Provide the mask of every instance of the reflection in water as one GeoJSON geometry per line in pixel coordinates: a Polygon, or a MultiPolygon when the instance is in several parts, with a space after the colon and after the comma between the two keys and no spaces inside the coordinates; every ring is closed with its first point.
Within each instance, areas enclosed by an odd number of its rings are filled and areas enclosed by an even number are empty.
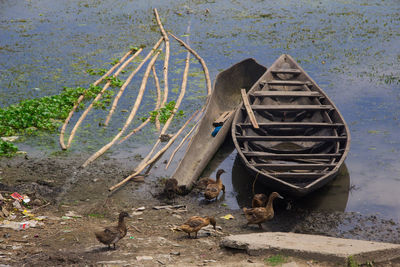
{"type": "MultiPolygon", "coordinates": [[[[241,161],[234,148],[231,138],[228,138],[205,169],[202,176],[206,176],[215,177],[216,171],[221,168],[227,171],[221,177],[226,189],[226,194],[224,200],[231,208],[236,209],[243,207],[250,207],[253,194],[252,186],[254,181],[254,176],[250,175],[241,161]]],[[[311,211],[320,210],[345,211],[349,196],[350,182],[350,177],[345,163],[339,172],[338,176],[331,182],[320,189],[302,198],[295,201],[296,207],[311,211]]],[[[270,194],[272,191],[259,182],[255,182],[255,193],[261,193],[270,194]]],[[[290,196],[285,199],[292,202],[290,196]]]]}

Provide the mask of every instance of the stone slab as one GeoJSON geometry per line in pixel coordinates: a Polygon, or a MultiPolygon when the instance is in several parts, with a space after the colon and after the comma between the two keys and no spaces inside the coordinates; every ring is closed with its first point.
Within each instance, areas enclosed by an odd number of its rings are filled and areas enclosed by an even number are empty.
{"type": "Polygon", "coordinates": [[[383,262],[400,257],[400,245],[387,243],[348,239],[337,238],[315,235],[298,234],[294,233],[269,232],[259,233],[237,235],[233,235],[225,237],[221,240],[221,246],[230,248],[246,250],[249,255],[260,255],[270,253],[278,253],[299,258],[320,260],[329,262],[346,263],[350,256],[359,263],[365,263],[369,261],[378,262],[383,262]]]}

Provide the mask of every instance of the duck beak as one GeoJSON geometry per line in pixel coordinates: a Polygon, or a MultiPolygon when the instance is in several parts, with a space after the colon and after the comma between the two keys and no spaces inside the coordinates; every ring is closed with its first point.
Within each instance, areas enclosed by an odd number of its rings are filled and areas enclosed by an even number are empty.
{"type": "Polygon", "coordinates": [[[285,198],[280,195],[278,195],[278,198],[283,199],[285,198]]]}

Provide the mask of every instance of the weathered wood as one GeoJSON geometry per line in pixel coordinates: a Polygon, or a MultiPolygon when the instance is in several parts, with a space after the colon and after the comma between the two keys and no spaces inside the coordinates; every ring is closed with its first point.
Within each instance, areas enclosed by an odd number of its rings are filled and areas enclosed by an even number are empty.
{"type": "Polygon", "coordinates": [[[275,69],[271,70],[272,73],[276,73],[289,74],[300,74],[302,73],[301,70],[297,69],[275,69]]]}
{"type": "Polygon", "coordinates": [[[230,116],[233,112],[233,110],[231,111],[225,111],[213,122],[213,126],[217,127],[218,126],[222,126],[224,123],[230,116]]]}
{"type": "Polygon", "coordinates": [[[257,97],[318,97],[322,95],[318,92],[310,91],[255,91],[250,94],[257,97]]]}
{"type": "Polygon", "coordinates": [[[280,173],[276,172],[278,173],[269,173],[269,175],[279,178],[290,178],[313,179],[321,177],[327,174],[329,172],[314,173],[316,172],[306,173],[302,173],[286,172],[280,173]]]}
{"type": "Polygon", "coordinates": [[[327,154],[319,153],[299,154],[294,153],[292,154],[279,154],[264,152],[243,152],[243,154],[247,157],[258,157],[272,159],[294,159],[298,158],[301,159],[305,158],[310,159],[319,159],[336,158],[342,156],[342,154],[340,153],[333,153],[327,154]]]}
{"type": "Polygon", "coordinates": [[[251,166],[252,166],[260,168],[266,168],[274,170],[287,170],[285,171],[292,170],[318,170],[328,168],[332,168],[336,166],[336,164],[300,164],[302,163],[297,164],[281,163],[281,164],[261,163],[257,163],[255,164],[251,164],[251,166]]]}
{"type": "Polygon", "coordinates": [[[311,82],[306,81],[290,80],[273,80],[265,82],[270,85],[285,85],[289,86],[298,85],[311,85],[311,82]]]}
{"type": "Polygon", "coordinates": [[[253,126],[253,128],[258,129],[259,127],[257,121],[253,112],[247,96],[246,90],[245,89],[241,89],[241,93],[243,101],[244,106],[245,106],[248,116],[253,126]]]}
{"type": "Polygon", "coordinates": [[[237,140],[242,141],[305,141],[314,142],[319,141],[317,142],[324,141],[346,141],[348,137],[344,136],[236,136],[237,140]]]}
{"type": "MultiPolygon", "coordinates": [[[[265,123],[258,123],[261,128],[335,128],[344,127],[344,123],[329,123],[309,122],[269,122],[265,123]]],[[[252,127],[252,123],[238,123],[237,125],[243,128],[247,128],[252,127]]]]}
{"type": "Polygon", "coordinates": [[[256,110],[269,110],[273,111],[274,110],[276,111],[283,110],[329,110],[333,108],[331,105],[251,105],[251,109],[256,110]]]}

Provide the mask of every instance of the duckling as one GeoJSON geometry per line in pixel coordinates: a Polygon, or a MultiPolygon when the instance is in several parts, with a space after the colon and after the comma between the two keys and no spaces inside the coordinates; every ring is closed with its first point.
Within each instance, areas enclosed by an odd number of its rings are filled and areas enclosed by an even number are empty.
{"type": "Polygon", "coordinates": [[[170,199],[174,198],[177,193],[179,192],[178,183],[176,179],[172,178],[165,180],[164,193],[168,199],[170,199]]]}
{"type": "Polygon", "coordinates": [[[268,198],[267,197],[265,194],[256,194],[253,196],[252,203],[252,208],[261,207],[265,207],[267,203],[268,198]]]}
{"type": "Polygon", "coordinates": [[[127,228],[124,219],[126,217],[130,217],[128,213],[126,212],[122,212],[119,214],[118,225],[116,226],[111,226],[105,227],[103,231],[101,231],[95,232],[95,235],[98,241],[106,245],[110,248],[110,245],[113,244],[115,250],[115,244],[127,234],[127,228]]]}
{"type": "Polygon", "coordinates": [[[183,224],[179,227],[184,232],[188,233],[189,238],[191,237],[190,233],[195,232],[195,237],[193,238],[197,238],[197,232],[202,228],[210,224],[213,225],[214,231],[216,228],[216,221],[214,217],[209,217],[209,216],[202,218],[204,217],[197,216],[193,216],[190,218],[183,224]]]}
{"type": "Polygon", "coordinates": [[[275,192],[274,192],[270,194],[266,207],[247,208],[243,208],[247,221],[247,226],[251,224],[258,224],[259,228],[262,229],[262,227],[261,223],[266,222],[264,221],[271,220],[274,216],[273,203],[274,199],[278,197],[279,198],[283,199],[283,198],[279,193],[275,192]]]}
{"type": "Polygon", "coordinates": [[[226,172],[222,169],[219,169],[217,172],[216,176],[216,180],[217,181],[208,183],[208,184],[205,190],[204,195],[207,200],[217,199],[219,194],[221,190],[225,193],[225,187],[222,183],[222,181],[220,178],[221,174],[226,172]]]}

